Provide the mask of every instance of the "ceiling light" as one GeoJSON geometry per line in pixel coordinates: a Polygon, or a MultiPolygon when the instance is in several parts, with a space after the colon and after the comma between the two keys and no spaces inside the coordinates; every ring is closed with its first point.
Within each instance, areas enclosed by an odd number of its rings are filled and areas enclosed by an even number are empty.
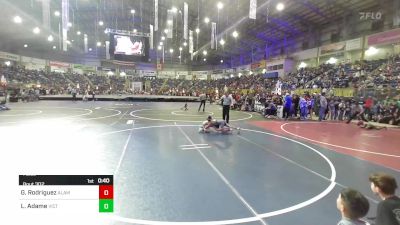
{"type": "Polygon", "coordinates": [[[163,46],[163,42],[159,42],[161,43],[158,45],[163,46]]]}
{"type": "Polygon", "coordinates": [[[220,9],[224,8],[223,7],[223,4],[220,2],[217,3],[217,8],[220,9]]]}
{"type": "Polygon", "coordinates": [[[207,55],[207,51],[205,49],[203,52],[203,55],[207,56],[205,55],[207,55]]]}
{"type": "Polygon", "coordinates": [[[81,32],[79,31],[77,31],[77,35],[81,35],[81,32]]]}
{"type": "Polygon", "coordinates": [[[182,47],[180,47],[179,50],[182,51],[182,47]]]}
{"type": "Polygon", "coordinates": [[[29,46],[26,44],[24,44],[24,48],[27,48],[29,46]]]}
{"type": "Polygon", "coordinates": [[[365,52],[366,55],[368,56],[375,55],[378,51],[378,49],[372,46],[368,48],[365,52]]]}
{"type": "Polygon", "coordinates": [[[51,48],[55,49],[58,47],[54,46],[51,48]]]}
{"type": "Polygon", "coordinates": [[[171,11],[174,13],[178,13],[176,12],[178,11],[176,7],[172,7],[171,11]]]}
{"type": "Polygon", "coordinates": [[[221,44],[219,45],[224,45],[225,43],[225,42],[222,38],[219,43],[221,44]]]}
{"type": "Polygon", "coordinates": [[[298,67],[299,68],[303,68],[307,67],[307,64],[305,62],[301,62],[298,67]]]}
{"type": "Polygon", "coordinates": [[[52,42],[54,39],[52,35],[49,35],[47,39],[49,42],[52,42]]]}
{"type": "Polygon", "coordinates": [[[168,25],[172,25],[173,21],[172,23],[172,20],[168,20],[167,23],[168,25]]]}
{"type": "Polygon", "coordinates": [[[98,22],[99,26],[103,26],[104,24],[105,23],[101,20],[98,22]]]}
{"type": "Polygon", "coordinates": [[[198,28],[196,28],[195,32],[198,33],[200,32],[200,29],[198,28]]]}
{"type": "Polygon", "coordinates": [[[211,20],[207,17],[205,17],[204,22],[208,24],[210,21],[211,20]]]}
{"type": "Polygon", "coordinates": [[[131,9],[130,13],[131,11],[131,14],[133,14],[135,13],[135,9],[131,9]]]}
{"type": "Polygon", "coordinates": [[[101,47],[101,42],[98,42],[96,43],[97,47],[101,47]]]}
{"type": "Polygon", "coordinates": [[[206,58],[204,58],[203,61],[206,61],[206,58]]]}
{"type": "Polygon", "coordinates": [[[186,46],[187,46],[187,42],[184,42],[183,45],[186,46]]]}
{"type": "Polygon", "coordinates": [[[235,30],[232,34],[233,37],[236,38],[238,37],[238,32],[236,31],[235,30]]]}
{"type": "Polygon", "coordinates": [[[279,3],[276,5],[276,9],[279,11],[282,11],[285,7],[283,3],[279,3]]]}
{"type": "Polygon", "coordinates": [[[67,44],[71,44],[71,43],[68,39],[66,42],[67,44]]]}
{"type": "Polygon", "coordinates": [[[108,34],[109,33],[107,29],[103,31],[105,32],[103,33],[108,34]]]}
{"type": "Polygon", "coordinates": [[[67,25],[68,27],[72,27],[72,23],[70,22],[68,22],[67,25]]]}
{"type": "Polygon", "coordinates": [[[13,19],[14,23],[20,24],[21,22],[22,24],[22,18],[19,16],[15,16],[13,19]]]}
{"type": "Polygon", "coordinates": [[[137,29],[133,29],[133,33],[136,33],[137,31],[137,29]]]}
{"type": "Polygon", "coordinates": [[[40,29],[37,27],[36,26],[33,30],[34,35],[35,34],[39,34],[40,33],[40,29]]]}
{"type": "Polygon", "coordinates": [[[175,52],[174,51],[172,48],[168,51],[171,53],[175,52]]]}
{"type": "Polygon", "coordinates": [[[220,62],[221,63],[225,62],[221,59],[220,62]]]}
{"type": "Polygon", "coordinates": [[[166,33],[168,33],[168,29],[164,29],[164,33],[168,34],[166,33]]]}
{"type": "Polygon", "coordinates": [[[92,48],[89,48],[88,51],[92,51],[92,48]]]}
{"type": "Polygon", "coordinates": [[[160,44],[158,47],[158,50],[161,50],[162,48],[162,46],[160,44]]]}
{"type": "Polygon", "coordinates": [[[163,40],[164,42],[165,38],[164,35],[163,37],[162,35],[161,40],[163,40]]]}
{"type": "Polygon", "coordinates": [[[11,64],[11,62],[10,61],[6,61],[5,64],[6,66],[10,66],[11,64]]]}
{"type": "Polygon", "coordinates": [[[55,11],[54,14],[57,18],[58,17],[60,16],[60,12],[59,11],[55,11]]]}

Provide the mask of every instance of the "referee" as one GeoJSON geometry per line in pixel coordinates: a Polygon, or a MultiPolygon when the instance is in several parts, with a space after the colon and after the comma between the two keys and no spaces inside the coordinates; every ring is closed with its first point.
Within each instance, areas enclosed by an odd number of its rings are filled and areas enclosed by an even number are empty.
{"type": "Polygon", "coordinates": [[[223,96],[221,98],[223,109],[223,120],[225,120],[229,125],[229,115],[230,107],[232,104],[233,100],[231,95],[228,95],[228,92],[225,92],[223,96]]]}

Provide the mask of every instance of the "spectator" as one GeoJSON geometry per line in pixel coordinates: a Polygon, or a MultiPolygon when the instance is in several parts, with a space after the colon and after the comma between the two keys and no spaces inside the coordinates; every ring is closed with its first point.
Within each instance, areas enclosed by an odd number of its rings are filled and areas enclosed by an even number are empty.
{"type": "Polygon", "coordinates": [[[387,174],[381,173],[376,173],[369,176],[369,180],[371,183],[371,188],[372,192],[378,195],[382,200],[378,205],[376,218],[375,225],[400,225],[400,198],[394,194],[397,188],[397,184],[395,178],[387,174]]]}
{"type": "Polygon", "coordinates": [[[320,105],[319,114],[319,121],[321,121],[325,119],[325,115],[327,107],[327,99],[325,98],[325,94],[323,91],[320,96],[320,100],[319,101],[320,105]]]}
{"type": "Polygon", "coordinates": [[[369,208],[369,203],[367,199],[358,191],[348,188],[342,190],[337,199],[337,208],[341,213],[342,219],[338,223],[338,225],[367,225],[367,223],[359,219],[368,214],[369,208]]]}

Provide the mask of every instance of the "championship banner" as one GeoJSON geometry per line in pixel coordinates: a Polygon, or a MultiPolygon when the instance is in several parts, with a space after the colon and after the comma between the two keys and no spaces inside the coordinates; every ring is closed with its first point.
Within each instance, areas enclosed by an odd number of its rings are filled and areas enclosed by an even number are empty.
{"type": "Polygon", "coordinates": [[[62,32],[63,38],[62,36],[63,44],[63,51],[67,51],[67,42],[68,38],[67,34],[68,30],[69,14],[69,0],[62,0],[62,32]]]}
{"type": "Polygon", "coordinates": [[[86,34],[84,34],[84,52],[87,53],[88,53],[88,38],[86,34]]]}
{"type": "Polygon", "coordinates": [[[391,30],[368,36],[367,39],[368,46],[382,44],[387,44],[398,43],[400,39],[400,29],[393,29],[395,30],[391,30]]]}
{"type": "Polygon", "coordinates": [[[217,23],[213,22],[211,24],[211,49],[215,49],[216,47],[216,24],[217,23]]]}
{"type": "Polygon", "coordinates": [[[42,0],[42,18],[43,26],[48,29],[50,29],[50,1],[48,0],[42,0]]]}
{"type": "Polygon", "coordinates": [[[184,35],[183,37],[186,41],[188,38],[188,5],[185,1],[184,4],[184,31],[183,35],[184,35]]]}
{"type": "Polygon", "coordinates": [[[189,53],[191,53],[192,55],[193,58],[193,32],[192,30],[189,30],[189,53]]]}
{"type": "Polygon", "coordinates": [[[154,21],[154,31],[158,31],[158,0],[154,0],[155,7],[154,10],[154,18],[155,16],[154,21]]]}
{"type": "Polygon", "coordinates": [[[324,55],[337,53],[345,50],[346,44],[346,42],[338,42],[340,43],[335,43],[323,46],[320,47],[320,55],[324,55]]]}
{"type": "Polygon", "coordinates": [[[153,29],[153,25],[150,24],[150,36],[149,40],[150,44],[150,49],[153,49],[153,34],[154,36],[153,32],[154,34],[153,29]]]}
{"type": "Polygon", "coordinates": [[[256,19],[257,5],[257,0],[250,0],[249,18],[252,19],[256,19]]]}
{"type": "MultiPolygon", "coordinates": [[[[105,42],[106,48],[106,59],[110,60],[108,59],[110,59],[110,55],[109,50],[110,42],[108,41],[105,42]]],[[[87,37],[86,39],[86,48],[87,46],[87,37]]]]}
{"type": "Polygon", "coordinates": [[[173,37],[173,14],[172,10],[168,10],[167,13],[167,28],[168,32],[167,34],[167,38],[172,39],[173,37]]]}

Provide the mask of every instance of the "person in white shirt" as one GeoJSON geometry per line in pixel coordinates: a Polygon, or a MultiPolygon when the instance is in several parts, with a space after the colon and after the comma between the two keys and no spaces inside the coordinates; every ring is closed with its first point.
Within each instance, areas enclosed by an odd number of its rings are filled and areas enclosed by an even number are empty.
{"type": "Polygon", "coordinates": [[[223,111],[222,115],[224,121],[225,120],[229,125],[229,114],[230,108],[233,102],[233,99],[231,95],[230,96],[228,92],[225,92],[223,96],[221,98],[223,109],[223,111]]]}

